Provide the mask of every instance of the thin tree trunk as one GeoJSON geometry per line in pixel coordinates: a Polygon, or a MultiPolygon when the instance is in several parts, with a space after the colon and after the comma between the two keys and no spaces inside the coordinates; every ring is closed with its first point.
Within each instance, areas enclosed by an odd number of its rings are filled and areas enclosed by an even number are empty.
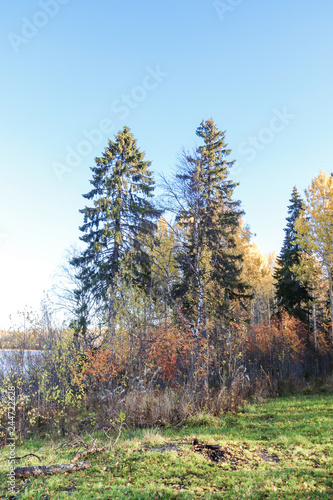
{"type": "Polygon", "coordinates": [[[317,329],[316,312],[316,305],[314,300],[313,305],[313,319],[314,337],[314,345],[316,352],[317,350],[317,329]]]}
{"type": "Polygon", "coordinates": [[[209,387],[209,335],[207,331],[207,338],[206,355],[206,391],[208,397],[209,387]]]}
{"type": "Polygon", "coordinates": [[[333,346],[333,301],[332,282],[332,273],[330,269],[328,270],[329,288],[330,305],[331,313],[331,342],[333,346]]]}

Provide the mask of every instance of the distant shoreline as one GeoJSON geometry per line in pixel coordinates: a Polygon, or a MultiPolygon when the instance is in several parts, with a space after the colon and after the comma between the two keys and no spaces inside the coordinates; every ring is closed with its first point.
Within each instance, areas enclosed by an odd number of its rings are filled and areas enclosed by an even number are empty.
{"type": "Polygon", "coordinates": [[[28,352],[32,352],[39,353],[37,352],[42,352],[45,350],[39,349],[22,349],[18,348],[6,349],[1,349],[0,347],[0,353],[3,352],[21,352],[19,351],[28,352]]]}

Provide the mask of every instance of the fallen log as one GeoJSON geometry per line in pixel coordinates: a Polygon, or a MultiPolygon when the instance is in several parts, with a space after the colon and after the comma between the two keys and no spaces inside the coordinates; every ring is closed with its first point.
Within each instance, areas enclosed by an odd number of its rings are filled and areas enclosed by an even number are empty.
{"type": "Polygon", "coordinates": [[[91,463],[87,460],[83,462],[79,462],[72,464],[68,464],[41,466],[32,466],[15,468],[14,473],[16,478],[27,478],[31,476],[36,477],[43,475],[48,475],[74,472],[87,469],[91,467],[91,463]]]}

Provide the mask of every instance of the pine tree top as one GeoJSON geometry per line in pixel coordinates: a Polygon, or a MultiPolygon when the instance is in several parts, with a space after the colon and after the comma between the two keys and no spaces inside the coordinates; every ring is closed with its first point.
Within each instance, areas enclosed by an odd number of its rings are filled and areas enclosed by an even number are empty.
{"type": "Polygon", "coordinates": [[[131,180],[131,187],[132,193],[141,193],[148,197],[153,195],[155,184],[152,175],[153,173],[149,169],[151,162],[145,160],[145,153],[140,151],[136,141],[128,126],[125,126],[116,136],[114,141],[110,140],[101,157],[95,159],[95,166],[91,168],[93,176],[91,183],[94,187],[91,191],[83,196],[87,199],[91,199],[97,196],[104,195],[108,196],[127,187],[127,183],[131,180]]]}
{"type": "Polygon", "coordinates": [[[225,131],[219,131],[216,126],[214,120],[210,119],[211,120],[203,120],[196,131],[196,135],[204,140],[204,145],[199,147],[198,150],[200,153],[206,169],[210,169],[213,167],[217,176],[224,178],[228,175],[230,169],[233,165],[235,161],[227,161],[226,158],[230,155],[231,151],[228,147],[225,141],[225,131]]]}

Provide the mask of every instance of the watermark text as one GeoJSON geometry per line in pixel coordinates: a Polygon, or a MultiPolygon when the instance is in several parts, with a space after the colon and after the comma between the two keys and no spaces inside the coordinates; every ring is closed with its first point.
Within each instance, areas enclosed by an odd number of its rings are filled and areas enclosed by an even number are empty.
{"type": "Polygon", "coordinates": [[[57,16],[62,6],[67,5],[71,0],[40,0],[38,4],[40,9],[35,12],[31,18],[24,17],[21,19],[22,23],[19,33],[15,32],[9,32],[7,35],[8,40],[14,52],[18,53],[22,47],[27,45],[33,38],[35,38],[39,31],[47,25],[51,19],[57,16]]]}

